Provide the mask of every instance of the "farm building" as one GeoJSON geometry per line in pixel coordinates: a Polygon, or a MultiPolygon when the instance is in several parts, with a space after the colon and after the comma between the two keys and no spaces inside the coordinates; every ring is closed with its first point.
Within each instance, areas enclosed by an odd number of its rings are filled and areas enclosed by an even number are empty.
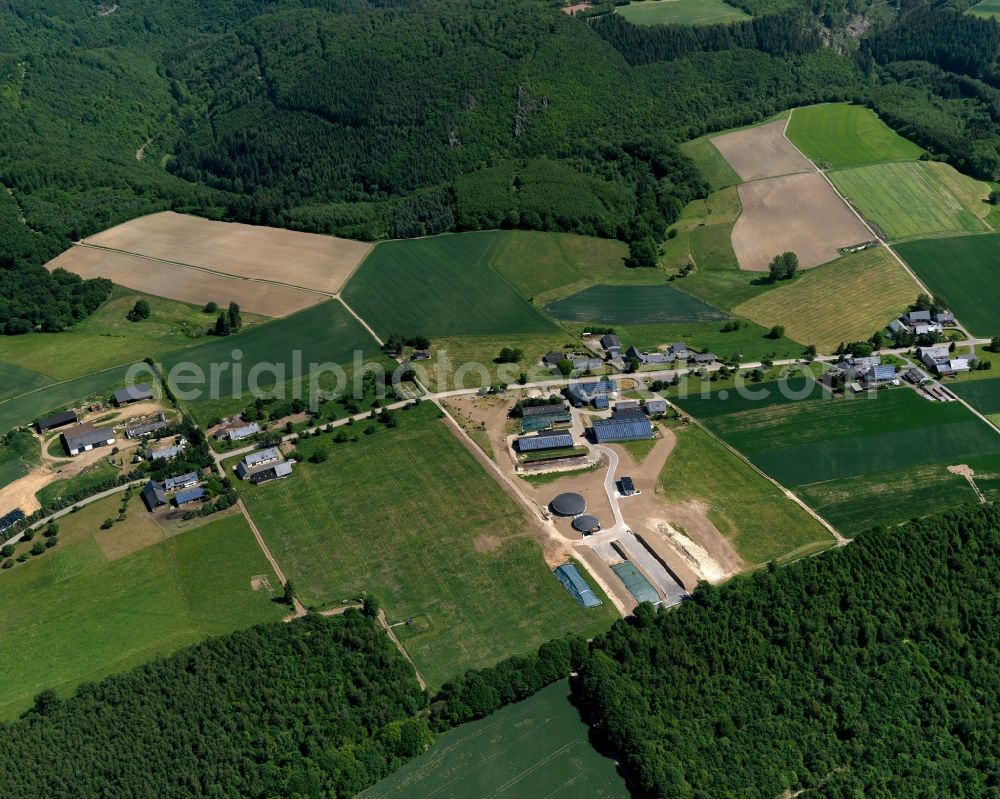
{"type": "Polygon", "coordinates": [[[628,348],[625,353],[625,358],[628,360],[636,359],[643,365],[656,364],[663,364],[670,363],[676,360],[677,356],[671,353],[657,352],[641,352],[633,345],[628,348]]]}
{"type": "Polygon", "coordinates": [[[903,378],[914,385],[920,385],[931,380],[931,377],[917,367],[912,367],[903,374],[903,378]]]}
{"type": "Polygon", "coordinates": [[[571,563],[566,563],[556,568],[553,573],[570,594],[582,607],[586,608],[599,606],[603,603],[595,594],[579,572],[575,565],[571,563]]]}
{"type": "Polygon", "coordinates": [[[647,601],[657,605],[661,603],[661,599],[655,589],[631,562],[625,561],[611,566],[612,571],[618,576],[638,603],[647,601]]]}
{"type": "Polygon", "coordinates": [[[908,329],[907,325],[899,319],[893,319],[888,326],[889,330],[893,333],[897,333],[906,332],[908,329]]]}
{"type": "Polygon", "coordinates": [[[411,356],[411,360],[416,361],[422,361],[431,359],[430,353],[426,350],[415,350],[411,356]]]}
{"type": "Polygon", "coordinates": [[[693,357],[694,363],[700,365],[708,365],[714,363],[719,360],[713,352],[707,352],[705,353],[696,353],[693,357]]]}
{"type": "Polygon", "coordinates": [[[934,347],[920,347],[919,352],[922,363],[940,376],[947,376],[970,371],[970,366],[968,358],[952,358],[948,346],[936,346],[934,347]]]}
{"type": "Polygon", "coordinates": [[[142,491],[142,497],[150,512],[154,511],[159,507],[167,505],[167,500],[163,485],[151,479],[144,487],[142,491]]]}
{"type": "Polygon", "coordinates": [[[615,411],[634,411],[639,409],[639,402],[636,400],[621,400],[615,403],[615,411]]]}
{"type": "Polygon", "coordinates": [[[238,476],[242,479],[247,479],[253,470],[266,464],[275,462],[280,459],[280,451],[274,447],[265,449],[250,453],[237,465],[236,470],[238,476]]]}
{"type": "Polygon", "coordinates": [[[287,477],[292,474],[292,464],[288,462],[282,462],[261,467],[250,473],[247,479],[253,484],[257,484],[287,477]]]}
{"type": "Polygon", "coordinates": [[[893,381],[896,377],[896,370],[895,366],[889,365],[877,365],[864,374],[863,381],[867,386],[877,385],[883,383],[893,381]]]}
{"type": "Polygon", "coordinates": [[[198,487],[187,489],[176,494],[173,499],[174,504],[178,507],[204,498],[206,495],[205,489],[198,487]]]}
{"type": "Polygon", "coordinates": [[[74,410],[67,410],[39,420],[34,424],[39,433],[44,433],[50,430],[69,424],[77,422],[78,418],[74,410]]]}
{"type": "Polygon", "coordinates": [[[557,366],[560,361],[567,359],[567,354],[560,352],[552,351],[543,356],[542,361],[546,366],[553,367],[557,366]]]}
{"type": "Polygon", "coordinates": [[[85,451],[89,451],[98,446],[112,445],[116,440],[114,432],[109,428],[97,428],[91,423],[85,423],[64,432],[62,436],[65,448],[70,455],[77,455],[85,451]]]}
{"type": "Polygon", "coordinates": [[[584,514],[575,517],[571,525],[576,530],[586,535],[598,533],[601,529],[601,525],[597,518],[591,515],[584,514]]]}
{"type": "Polygon", "coordinates": [[[610,407],[609,402],[609,398],[606,396],[599,396],[594,399],[593,404],[593,408],[600,410],[605,410],[610,407]]]}
{"type": "Polygon", "coordinates": [[[632,496],[636,494],[636,490],[634,482],[632,478],[628,476],[623,476],[619,482],[619,492],[622,496],[627,497],[632,496]]]}
{"type": "Polygon", "coordinates": [[[573,447],[573,438],[571,433],[567,431],[549,431],[547,432],[540,432],[535,435],[521,437],[516,440],[515,445],[518,452],[528,452],[552,449],[573,447]]]}
{"type": "Polygon", "coordinates": [[[164,481],[164,488],[168,491],[174,491],[190,487],[197,484],[199,478],[197,472],[190,472],[179,476],[168,478],[164,481]]]}
{"type": "Polygon", "coordinates": [[[666,400],[658,398],[646,400],[644,406],[647,415],[652,416],[661,416],[665,414],[667,410],[667,405],[666,400]]]}
{"type": "Polygon", "coordinates": [[[669,345],[668,352],[671,354],[678,360],[686,360],[690,354],[686,344],[682,342],[676,342],[669,345]]]}
{"type": "Polygon", "coordinates": [[[902,317],[906,323],[912,326],[918,324],[929,324],[931,321],[931,313],[928,311],[910,311],[902,317]]]}
{"type": "Polygon", "coordinates": [[[215,433],[215,438],[220,440],[224,439],[234,441],[245,439],[262,432],[260,427],[255,421],[248,424],[243,424],[225,427],[215,433]]]}
{"type": "Polygon", "coordinates": [[[581,356],[573,356],[572,361],[573,369],[581,372],[592,371],[600,368],[604,364],[600,359],[581,356]]]}
{"type": "Polygon", "coordinates": [[[934,322],[939,325],[943,326],[956,324],[956,317],[950,312],[944,311],[946,312],[941,312],[934,315],[934,322]]]}
{"type": "Polygon", "coordinates": [[[562,403],[552,403],[552,404],[533,406],[525,406],[521,408],[522,418],[521,424],[522,432],[526,433],[542,430],[561,425],[569,425],[572,420],[568,408],[562,403]]]}
{"type": "Polygon", "coordinates": [[[610,353],[614,350],[620,352],[621,346],[621,342],[617,335],[611,334],[606,334],[601,337],[600,341],[601,347],[610,353]]]}
{"type": "Polygon", "coordinates": [[[149,384],[136,384],[136,385],[123,388],[115,391],[112,398],[115,405],[121,406],[141,401],[153,399],[154,397],[149,384]]]}
{"type": "Polygon", "coordinates": [[[592,429],[594,438],[597,443],[601,443],[645,439],[653,439],[653,428],[648,418],[640,411],[621,411],[615,410],[610,418],[593,420],[592,429]]]}
{"type": "Polygon", "coordinates": [[[26,518],[24,513],[20,508],[16,508],[0,517],[0,533],[3,533],[18,523],[26,518]]]}
{"type": "Polygon", "coordinates": [[[586,509],[586,501],[580,494],[569,492],[560,494],[553,499],[551,503],[551,508],[557,515],[571,517],[584,513],[586,509]]]}
{"type": "Polygon", "coordinates": [[[125,432],[128,438],[136,438],[145,436],[166,428],[168,425],[165,418],[165,415],[161,412],[152,420],[135,426],[126,428],[125,432]]]}
{"type": "Polygon", "coordinates": [[[592,382],[571,384],[567,389],[567,393],[572,403],[577,407],[589,404],[596,404],[596,399],[603,398],[605,401],[616,393],[616,387],[614,382],[610,380],[601,380],[592,382]]]}
{"type": "Polygon", "coordinates": [[[163,460],[176,457],[183,453],[187,443],[182,439],[180,442],[162,449],[155,450],[151,449],[147,450],[147,456],[153,460],[163,460]]]}

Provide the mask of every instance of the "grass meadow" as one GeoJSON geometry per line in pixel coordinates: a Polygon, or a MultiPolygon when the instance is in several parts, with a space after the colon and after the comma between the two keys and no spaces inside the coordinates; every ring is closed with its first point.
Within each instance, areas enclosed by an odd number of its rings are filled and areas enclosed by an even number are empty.
{"type": "Polygon", "coordinates": [[[713,133],[681,144],[680,148],[684,154],[694,162],[712,190],[717,191],[724,188],[738,185],[742,182],[738,174],[732,168],[712,142],[711,138],[721,134],[713,133]]]}
{"type": "Polygon", "coordinates": [[[660,475],[658,491],[668,504],[697,499],[707,504],[709,518],[747,564],[761,564],[833,545],[833,537],[799,506],[787,499],[783,493],[698,426],[674,427],[677,442],[660,475]]]}
{"type": "Polygon", "coordinates": [[[750,15],[720,0],[634,0],[628,4],[618,8],[617,12],[633,23],[639,25],[659,25],[663,24],[686,25],[703,25],[724,23],[750,19],[750,15]]]}
{"type": "Polygon", "coordinates": [[[1000,0],[982,0],[982,2],[977,3],[970,8],[965,12],[975,16],[985,18],[1000,19],[1000,0]]]}
{"type": "Polygon", "coordinates": [[[795,279],[734,308],[734,314],[748,318],[766,327],[782,325],[786,336],[803,344],[814,344],[822,352],[833,352],[839,343],[866,339],[908,308],[920,291],[919,286],[885,248],[879,247],[844,256],[829,264],[805,271],[795,279]]]}
{"type": "Polygon", "coordinates": [[[879,227],[887,239],[895,241],[944,234],[987,232],[991,229],[983,220],[990,207],[984,202],[990,188],[985,184],[961,175],[947,164],[917,161],[881,164],[831,171],[828,176],[840,192],[871,222],[879,227]]]}
{"type": "Polygon", "coordinates": [[[376,246],[345,287],[343,294],[345,300],[383,339],[394,333],[410,336],[420,334],[429,336],[492,335],[506,333],[549,333],[557,327],[542,315],[490,266],[507,236],[504,232],[491,231],[448,235],[413,240],[385,242],[376,246]]]}
{"type": "Polygon", "coordinates": [[[620,325],[615,328],[623,342],[627,345],[633,344],[642,350],[653,350],[659,345],[682,340],[689,346],[701,351],[710,351],[725,359],[738,353],[743,361],[753,361],[765,358],[778,359],[800,357],[804,347],[786,337],[775,340],[767,337],[768,330],[753,322],[742,322],[738,331],[722,332],[723,322],[708,323],[681,323],[662,325],[620,325]]]}
{"type": "Polygon", "coordinates": [[[0,402],[41,388],[53,382],[51,378],[38,372],[10,363],[0,362],[0,402]]]}
{"type": "Polygon", "coordinates": [[[291,478],[260,486],[239,485],[242,496],[272,550],[306,605],[332,608],[367,591],[378,597],[391,623],[412,619],[414,624],[396,629],[421,673],[433,688],[464,669],[488,665],[506,656],[528,650],[553,637],[571,631],[590,636],[605,628],[618,615],[609,601],[595,609],[583,610],[550,573],[538,544],[530,537],[527,516],[502,490],[439,419],[440,411],[429,402],[397,413],[398,427],[390,429],[369,421],[346,428],[356,440],[337,444],[327,435],[301,440],[297,448],[304,459],[320,448],[330,454],[325,463],[302,463],[291,478]]]}
{"type": "Polygon", "coordinates": [[[728,318],[726,313],[667,284],[649,286],[596,285],[565,298],[548,304],[544,309],[554,317],[563,321],[609,325],[641,325],[664,324],[679,322],[709,322],[728,318]]]}
{"type": "Polygon", "coordinates": [[[890,128],[870,109],[860,106],[838,103],[797,108],[792,112],[786,135],[805,155],[824,168],[842,168],[897,161],[912,161],[918,159],[923,152],[922,148],[897,134],[890,128]]]}
{"type": "MultiPolygon", "coordinates": [[[[57,334],[35,333],[22,336],[6,336],[0,344],[0,361],[42,374],[53,380],[63,381],[150,357],[154,358],[198,344],[215,321],[214,317],[191,305],[144,294],[116,286],[110,299],[93,314],[69,330],[57,334]],[[140,322],[131,322],[125,317],[138,299],[146,299],[152,312],[149,318],[140,322]]],[[[244,322],[254,322],[257,318],[245,313],[244,322]]]]}
{"type": "Polygon", "coordinates": [[[845,525],[843,532],[851,533],[878,523],[896,523],[912,517],[962,504],[971,497],[946,467],[1000,459],[1000,435],[958,403],[930,403],[910,389],[882,390],[873,397],[818,399],[817,388],[809,398],[798,402],[773,397],[760,403],[741,397],[720,398],[721,392],[709,399],[677,400],[683,409],[699,417],[714,432],[748,457],[756,466],[825,511],[832,523],[845,525]],[[866,514],[850,506],[845,498],[853,492],[867,508],[866,514]]]}
{"type": "Polygon", "coordinates": [[[625,263],[629,250],[624,243],[616,240],[593,238],[573,234],[529,231],[510,231],[504,234],[492,263],[493,269],[509,282],[524,297],[536,304],[575,292],[595,283],[641,283],[662,282],[664,276],[658,270],[628,268],[625,263]]]}
{"type": "Polygon", "coordinates": [[[899,254],[934,293],[945,296],[957,317],[975,336],[988,337],[1000,333],[1000,273],[996,268],[997,254],[1000,249],[1000,234],[917,240],[898,245],[896,249],[899,254]]]}
{"type": "Polygon", "coordinates": [[[361,794],[359,799],[516,799],[543,797],[547,799],[628,799],[630,794],[613,761],[601,755],[590,745],[588,729],[570,701],[568,683],[558,682],[543,689],[526,700],[506,707],[483,719],[465,724],[440,736],[430,749],[381,782],[361,794]]]}
{"type": "Polygon", "coordinates": [[[241,515],[229,515],[167,539],[148,517],[137,494],[130,502],[127,520],[106,531],[98,530],[102,519],[116,516],[120,500],[116,497],[94,503],[60,520],[59,545],[43,555],[0,572],[0,662],[10,664],[0,688],[0,718],[11,719],[30,706],[33,696],[50,687],[65,695],[82,682],[97,680],[211,636],[281,618],[285,609],[272,601],[270,592],[251,590],[251,577],[266,574],[275,587],[275,578],[241,515]]]}
{"type": "Polygon", "coordinates": [[[1000,378],[989,378],[972,381],[961,381],[950,383],[948,389],[971,405],[980,412],[989,416],[1000,414],[1000,378]]]}

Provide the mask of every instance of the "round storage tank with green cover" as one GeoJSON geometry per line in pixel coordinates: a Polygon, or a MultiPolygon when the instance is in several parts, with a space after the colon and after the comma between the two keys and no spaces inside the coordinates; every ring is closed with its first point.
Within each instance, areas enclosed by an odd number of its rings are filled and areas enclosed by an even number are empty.
{"type": "Polygon", "coordinates": [[[583,534],[591,534],[600,531],[601,525],[597,518],[591,515],[584,514],[576,517],[572,523],[572,527],[583,534]]]}

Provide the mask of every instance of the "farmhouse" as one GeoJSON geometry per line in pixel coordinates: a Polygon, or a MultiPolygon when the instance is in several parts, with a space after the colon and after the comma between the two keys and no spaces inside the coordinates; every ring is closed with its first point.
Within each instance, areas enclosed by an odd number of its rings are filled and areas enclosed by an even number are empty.
{"type": "Polygon", "coordinates": [[[615,410],[609,419],[595,419],[592,425],[592,430],[595,441],[599,443],[646,439],[654,438],[652,425],[648,419],[642,412],[637,410],[623,411],[615,410]]]}
{"type": "Polygon", "coordinates": [[[893,333],[900,333],[908,331],[908,327],[901,319],[893,319],[888,326],[889,330],[893,333]]]}
{"type": "Polygon", "coordinates": [[[182,439],[177,443],[165,448],[155,450],[151,448],[147,450],[147,456],[152,460],[163,460],[173,458],[182,454],[186,447],[186,441],[182,439]]]}
{"type": "Polygon", "coordinates": [[[580,574],[575,565],[571,563],[566,563],[556,568],[553,573],[570,594],[582,607],[587,608],[599,606],[603,603],[596,595],[580,574]]]}
{"type": "Polygon", "coordinates": [[[644,407],[647,414],[652,417],[665,415],[667,408],[666,400],[658,398],[654,398],[652,399],[647,399],[644,404],[644,407]]]}
{"type": "Polygon", "coordinates": [[[704,353],[696,353],[693,357],[694,363],[700,365],[708,365],[714,363],[718,360],[717,356],[711,352],[704,353]]]}
{"type": "Polygon", "coordinates": [[[59,427],[76,422],[78,418],[74,410],[69,410],[38,420],[35,424],[37,429],[40,434],[59,427]]]}
{"type": "Polygon", "coordinates": [[[281,462],[273,465],[268,465],[251,472],[248,478],[251,483],[258,484],[277,479],[282,479],[292,474],[292,464],[288,462],[281,462]]]}
{"type": "Polygon", "coordinates": [[[174,491],[190,487],[197,484],[199,475],[195,472],[191,472],[179,476],[168,478],[164,481],[164,487],[166,491],[174,491]]]}
{"type": "Polygon", "coordinates": [[[148,384],[136,384],[136,385],[117,390],[114,393],[112,398],[115,405],[119,407],[125,405],[141,401],[153,399],[153,394],[148,384]]]}
{"type": "Polygon", "coordinates": [[[615,334],[606,334],[601,337],[600,341],[602,348],[612,354],[612,358],[619,354],[621,349],[621,341],[615,334]]]}
{"type": "Polygon", "coordinates": [[[568,395],[574,406],[578,407],[592,403],[596,407],[607,407],[609,397],[617,393],[615,382],[608,380],[602,380],[597,382],[571,384],[567,389],[568,395]]]}
{"type": "Polygon", "coordinates": [[[260,426],[255,421],[248,424],[241,424],[224,427],[217,431],[214,435],[216,439],[235,441],[248,438],[261,432],[260,426]]]}
{"type": "Polygon", "coordinates": [[[625,357],[628,360],[637,360],[643,365],[671,363],[677,359],[677,356],[671,353],[658,352],[641,352],[633,345],[626,350],[625,357]]]}
{"type": "Polygon", "coordinates": [[[275,447],[269,448],[250,453],[237,465],[236,470],[238,476],[242,479],[247,479],[253,470],[264,465],[278,461],[280,458],[280,451],[275,447]]]}
{"type": "Polygon", "coordinates": [[[948,347],[944,346],[935,347],[920,347],[919,352],[921,360],[925,366],[935,372],[940,376],[948,376],[970,371],[969,358],[952,358],[948,347]]]}
{"type": "Polygon", "coordinates": [[[182,505],[202,499],[206,496],[205,488],[197,487],[177,493],[173,499],[175,506],[179,507],[182,505]]]}
{"type": "Polygon", "coordinates": [[[669,345],[668,352],[671,354],[678,360],[686,360],[689,355],[689,351],[686,345],[682,342],[676,342],[669,345]]]}
{"type": "Polygon", "coordinates": [[[540,432],[533,436],[526,436],[518,438],[515,443],[518,452],[527,452],[551,449],[567,448],[573,446],[573,438],[571,433],[567,431],[550,431],[546,432],[540,432]]]}
{"type": "Polygon", "coordinates": [[[631,411],[638,410],[639,406],[639,402],[636,400],[620,400],[615,403],[615,411],[631,411]]]}
{"type": "Polygon", "coordinates": [[[145,436],[166,428],[168,425],[166,421],[164,413],[161,412],[150,421],[129,427],[125,430],[127,438],[136,438],[145,436]]]}
{"type": "Polygon", "coordinates": [[[902,319],[908,324],[912,326],[918,324],[929,324],[932,320],[930,311],[911,311],[903,315],[902,319]]]}
{"type": "Polygon", "coordinates": [[[89,451],[98,446],[112,445],[116,440],[114,432],[109,428],[97,428],[91,423],[85,423],[66,431],[62,435],[64,445],[69,455],[77,455],[85,451],[89,451]]]}
{"type": "Polygon", "coordinates": [[[157,508],[167,505],[167,500],[163,485],[151,479],[144,487],[142,491],[142,497],[150,512],[154,512],[157,508]]]}
{"type": "Polygon", "coordinates": [[[956,318],[951,312],[945,311],[934,315],[934,322],[942,326],[954,326],[956,323],[956,318]]]}

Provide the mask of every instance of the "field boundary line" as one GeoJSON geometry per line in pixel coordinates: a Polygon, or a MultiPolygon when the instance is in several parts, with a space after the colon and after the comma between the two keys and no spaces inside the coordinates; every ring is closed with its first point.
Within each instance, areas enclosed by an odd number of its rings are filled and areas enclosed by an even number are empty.
{"type": "Polygon", "coordinates": [[[375,339],[379,346],[384,347],[385,343],[378,335],[375,331],[343,298],[340,294],[333,295],[336,300],[340,302],[347,312],[359,322],[371,336],[375,339]]]}
{"type": "Polygon", "coordinates": [[[210,268],[134,252],[79,241],[72,243],[77,247],[130,256],[146,260],[201,272],[216,276],[245,282],[279,286],[331,298],[337,295],[328,292],[282,281],[247,277],[233,274],[210,268]]]}
{"type": "Polygon", "coordinates": [[[732,453],[755,472],[772,484],[787,498],[791,500],[823,526],[834,537],[836,546],[845,546],[852,540],[845,537],[827,520],[807,504],[791,490],[781,484],[754,464],[741,452],[710,430],[697,418],[668,400],[669,404],[695,424],[711,438],[732,453]]]}

